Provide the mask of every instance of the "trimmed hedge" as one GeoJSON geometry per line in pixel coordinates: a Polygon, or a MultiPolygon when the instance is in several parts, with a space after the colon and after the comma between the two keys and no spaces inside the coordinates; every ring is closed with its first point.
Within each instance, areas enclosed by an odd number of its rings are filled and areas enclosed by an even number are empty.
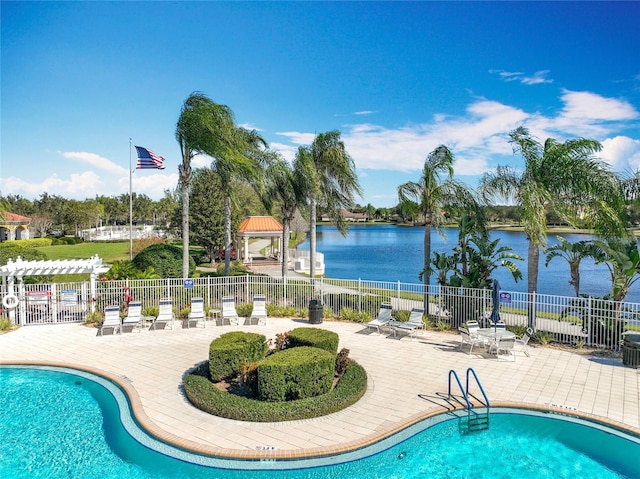
{"type": "Polygon", "coordinates": [[[337,354],[339,339],[338,334],[324,329],[303,327],[305,328],[297,328],[289,332],[288,337],[288,342],[289,348],[293,348],[303,346],[308,346],[325,350],[331,353],[335,356],[337,354]]]}
{"type": "Polygon", "coordinates": [[[250,364],[259,361],[265,357],[268,347],[265,336],[259,334],[247,332],[230,332],[220,336],[211,342],[209,350],[209,373],[211,378],[215,381],[219,381],[223,379],[232,377],[237,375],[243,362],[250,364]]]}
{"type": "Polygon", "coordinates": [[[318,396],[326,393],[331,389],[334,376],[336,355],[319,348],[304,346],[284,350],[269,356],[257,364],[258,394],[260,400],[273,402],[280,401],[288,401],[318,396]]]}
{"type": "Polygon", "coordinates": [[[220,390],[211,382],[207,376],[208,367],[206,362],[187,375],[184,384],[187,397],[194,406],[206,412],[221,417],[243,421],[268,422],[287,421],[305,419],[327,415],[341,410],[357,402],[365,392],[367,387],[367,376],[365,370],[356,362],[351,360],[348,368],[334,389],[324,395],[287,402],[266,402],[235,395],[220,390]]]}
{"type": "MultiPolygon", "coordinates": [[[[163,278],[182,278],[182,249],[176,246],[165,244],[155,244],[145,248],[136,255],[132,261],[133,265],[141,271],[145,271],[150,267],[159,275],[163,278]]],[[[197,268],[192,257],[189,256],[189,275],[191,278],[197,268]]]]}

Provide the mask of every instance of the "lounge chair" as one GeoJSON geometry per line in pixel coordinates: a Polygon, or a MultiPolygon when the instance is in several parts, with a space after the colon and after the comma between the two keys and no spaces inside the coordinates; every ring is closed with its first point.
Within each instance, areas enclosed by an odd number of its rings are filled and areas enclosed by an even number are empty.
{"type": "Polygon", "coordinates": [[[477,335],[472,335],[469,330],[463,327],[459,327],[459,332],[461,336],[460,351],[465,343],[466,344],[470,345],[469,354],[471,354],[473,350],[473,347],[479,345],[486,346],[486,340],[477,335]]]}
{"type": "Polygon", "coordinates": [[[123,329],[130,326],[132,332],[137,329],[139,333],[142,328],[142,305],[140,301],[130,301],[128,307],[127,315],[122,321],[122,325],[123,329]]]}
{"type": "Polygon", "coordinates": [[[159,313],[157,317],[153,320],[152,327],[155,331],[157,323],[162,323],[165,325],[165,329],[169,324],[171,329],[173,329],[174,318],[172,300],[170,299],[161,299],[159,303],[159,313]]]}
{"type": "Polygon", "coordinates": [[[392,318],[392,307],[391,303],[382,303],[377,317],[373,320],[363,325],[367,328],[376,329],[380,335],[381,333],[381,329],[385,327],[389,328],[389,323],[392,318]]]}
{"type": "Polygon", "coordinates": [[[191,309],[188,317],[186,321],[188,329],[191,322],[195,322],[196,328],[200,323],[204,327],[206,327],[206,321],[204,307],[204,299],[200,297],[193,297],[191,300],[191,309]]]}
{"type": "Polygon", "coordinates": [[[499,356],[501,352],[510,355],[512,354],[514,358],[514,362],[516,359],[515,350],[514,348],[516,339],[512,337],[510,338],[501,338],[491,347],[490,352],[495,352],[496,356],[500,357],[499,356]]]}
{"type": "Polygon", "coordinates": [[[423,319],[424,313],[424,308],[412,308],[408,321],[404,322],[393,321],[390,323],[395,337],[398,332],[404,333],[408,336],[415,338],[417,331],[425,331],[423,319]]]}
{"type": "Polygon", "coordinates": [[[239,323],[239,317],[235,305],[235,299],[232,297],[222,297],[222,310],[221,325],[224,325],[225,320],[229,322],[229,325],[233,324],[238,325],[239,323]]]}
{"type": "Polygon", "coordinates": [[[527,357],[529,357],[529,353],[527,345],[529,341],[529,340],[533,334],[533,329],[529,327],[521,338],[516,338],[515,340],[515,344],[516,346],[520,346],[520,349],[524,352],[527,357]]]}
{"type": "Polygon", "coordinates": [[[266,327],[267,322],[266,299],[265,295],[254,295],[253,302],[253,309],[250,317],[249,318],[249,325],[252,319],[256,319],[258,325],[265,325],[266,327]]]}
{"type": "Polygon", "coordinates": [[[117,330],[121,335],[122,329],[122,325],[120,317],[120,310],[119,306],[106,306],[104,310],[104,320],[100,328],[99,333],[102,336],[105,328],[112,328],[112,334],[116,333],[117,330]]]}

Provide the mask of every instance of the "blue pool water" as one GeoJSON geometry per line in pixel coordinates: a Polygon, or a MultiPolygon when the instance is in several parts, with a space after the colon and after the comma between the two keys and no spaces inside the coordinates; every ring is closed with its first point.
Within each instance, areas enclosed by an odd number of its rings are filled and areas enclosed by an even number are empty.
{"type": "MultiPolygon", "coordinates": [[[[0,478],[219,478],[239,479],[247,477],[258,479],[284,478],[291,479],[314,478],[456,478],[564,478],[581,479],[640,478],[640,439],[616,436],[599,428],[587,426],[580,421],[566,421],[556,416],[503,413],[492,413],[489,431],[460,435],[457,419],[444,420],[416,434],[418,426],[401,434],[402,441],[391,439],[366,452],[369,457],[339,464],[287,470],[259,470],[268,467],[292,467],[292,463],[247,463],[194,456],[153,441],[136,428],[130,417],[126,400],[117,386],[102,379],[79,372],[44,369],[1,367],[0,372],[0,478]],[[142,444],[149,444],[183,459],[173,459],[142,444]],[[186,462],[193,461],[219,466],[213,468],[186,462]],[[135,440],[126,430],[134,431],[135,440]]],[[[329,462],[353,459],[348,456],[329,458],[329,462]]],[[[319,459],[296,466],[319,464],[319,459]]]]}

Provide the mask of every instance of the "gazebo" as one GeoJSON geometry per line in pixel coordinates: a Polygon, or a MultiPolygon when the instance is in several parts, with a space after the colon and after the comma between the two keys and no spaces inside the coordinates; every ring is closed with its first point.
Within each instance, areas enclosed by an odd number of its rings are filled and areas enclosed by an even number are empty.
{"type": "Polygon", "coordinates": [[[22,239],[30,239],[29,226],[32,218],[9,212],[5,212],[0,219],[0,241],[10,241],[22,239]]]}
{"type": "Polygon", "coordinates": [[[283,226],[276,219],[271,216],[249,216],[242,221],[238,229],[237,238],[238,244],[243,239],[242,258],[243,262],[247,263],[251,261],[249,253],[249,238],[253,237],[264,238],[270,238],[271,242],[271,252],[281,263],[282,259],[282,248],[280,245],[283,232],[283,226]]]}
{"type": "Polygon", "coordinates": [[[102,264],[102,259],[96,255],[88,259],[60,260],[36,260],[26,261],[19,257],[14,261],[10,258],[7,264],[0,267],[3,286],[2,306],[9,311],[9,317],[14,324],[24,325],[29,314],[37,310],[42,321],[47,322],[57,322],[60,314],[86,314],[88,301],[92,311],[95,307],[96,289],[96,279],[99,274],[106,272],[110,269],[102,264]],[[90,274],[89,291],[83,286],[82,291],[72,290],[59,290],[56,283],[41,285],[25,285],[24,276],[51,275],[60,275],[62,274],[90,274]]]}

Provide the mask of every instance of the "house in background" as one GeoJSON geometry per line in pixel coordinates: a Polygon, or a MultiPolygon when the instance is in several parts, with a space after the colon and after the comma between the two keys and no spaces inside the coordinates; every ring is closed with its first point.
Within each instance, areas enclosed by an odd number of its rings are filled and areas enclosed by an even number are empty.
{"type": "Polygon", "coordinates": [[[0,219],[0,242],[17,240],[30,238],[29,227],[31,220],[31,218],[8,212],[5,212],[0,219]]]}
{"type": "MultiPolygon", "coordinates": [[[[368,213],[357,213],[351,212],[347,210],[342,211],[345,221],[354,222],[367,222],[369,218],[368,213]]],[[[321,221],[331,221],[334,219],[330,216],[326,214],[321,216],[321,221]]]]}

